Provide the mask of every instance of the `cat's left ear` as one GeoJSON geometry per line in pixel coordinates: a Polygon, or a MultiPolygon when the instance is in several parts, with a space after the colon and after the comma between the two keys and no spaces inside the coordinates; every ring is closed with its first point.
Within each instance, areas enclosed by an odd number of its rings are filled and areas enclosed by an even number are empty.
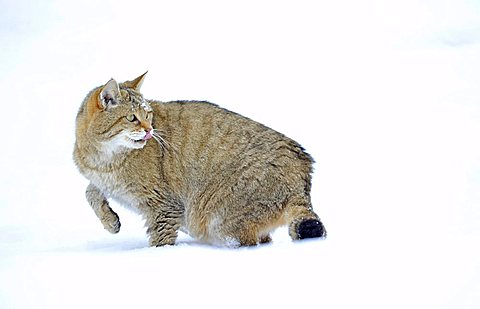
{"type": "Polygon", "coordinates": [[[123,83],[126,87],[134,89],[136,91],[140,91],[140,89],[143,83],[145,77],[148,72],[147,70],[146,72],[138,77],[131,81],[127,81],[123,83]]]}

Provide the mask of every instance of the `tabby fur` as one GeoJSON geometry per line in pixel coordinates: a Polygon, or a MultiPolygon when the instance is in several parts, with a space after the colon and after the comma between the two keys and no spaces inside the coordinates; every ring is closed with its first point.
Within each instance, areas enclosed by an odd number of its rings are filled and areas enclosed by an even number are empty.
{"type": "Polygon", "coordinates": [[[145,219],[150,246],[174,245],[179,230],[187,233],[197,240],[214,245],[231,247],[248,246],[271,241],[270,233],[279,226],[288,225],[291,238],[295,240],[304,238],[325,237],[326,233],[322,223],[312,208],[310,196],[313,159],[300,145],[291,139],[257,122],[208,102],[190,101],[161,102],[152,100],[145,100],[139,91],[145,77],[145,73],[134,80],[120,83],[112,79],[104,85],[93,89],[85,98],[78,112],[76,120],[76,140],[74,148],[74,161],[79,170],[90,182],[86,190],[86,198],[105,228],[113,234],[120,231],[119,216],[110,208],[108,200],[112,199],[140,213],[145,219]]]}

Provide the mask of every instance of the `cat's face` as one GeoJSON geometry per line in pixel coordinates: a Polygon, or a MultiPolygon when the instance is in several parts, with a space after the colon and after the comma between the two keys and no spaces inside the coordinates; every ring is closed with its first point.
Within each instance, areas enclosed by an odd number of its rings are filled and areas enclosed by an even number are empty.
{"type": "Polygon", "coordinates": [[[153,111],[149,104],[138,91],[143,80],[143,75],[139,79],[119,84],[115,80],[111,79],[106,85],[102,87],[96,99],[98,109],[95,114],[92,125],[96,134],[106,153],[115,153],[123,149],[136,149],[143,148],[146,144],[153,136],[153,129],[152,125],[153,111]]]}

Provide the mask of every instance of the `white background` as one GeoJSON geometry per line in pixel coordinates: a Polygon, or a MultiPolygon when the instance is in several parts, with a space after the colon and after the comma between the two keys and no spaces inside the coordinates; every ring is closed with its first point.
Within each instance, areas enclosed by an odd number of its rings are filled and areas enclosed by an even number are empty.
{"type": "Polygon", "coordinates": [[[480,2],[472,0],[340,1],[4,1],[0,1],[0,100],[2,116],[0,122],[0,308],[158,308],[177,307],[354,308],[480,308],[480,86],[480,2]],[[87,181],[76,171],[71,158],[74,140],[74,121],[78,107],[88,91],[112,78],[122,81],[136,77],[149,69],[142,91],[147,98],[162,100],[190,99],[207,100],[261,122],[299,141],[316,160],[312,197],[315,210],[321,217],[329,233],[327,240],[291,243],[284,228],[274,235],[274,244],[251,249],[228,250],[201,245],[182,234],[176,247],[148,248],[142,219],[113,203],[122,220],[122,230],[116,236],[106,233],[83,197],[87,181]]]}

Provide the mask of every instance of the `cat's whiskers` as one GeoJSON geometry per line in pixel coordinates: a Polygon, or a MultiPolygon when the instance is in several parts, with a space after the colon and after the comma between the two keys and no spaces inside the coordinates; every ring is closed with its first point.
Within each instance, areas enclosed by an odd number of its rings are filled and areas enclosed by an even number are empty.
{"type": "Polygon", "coordinates": [[[175,151],[177,151],[176,150],[171,144],[166,141],[164,137],[160,134],[161,132],[157,129],[153,129],[152,131],[152,135],[154,138],[160,145],[164,151],[171,149],[175,151]]]}
{"type": "Polygon", "coordinates": [[[160,137],[158,137],[154,134],[152,134],[152,136],[158,143],[165,152],[166,150],[166,148],[163,142],[161,142],[163,141],[158,138],[160,137]]]}

